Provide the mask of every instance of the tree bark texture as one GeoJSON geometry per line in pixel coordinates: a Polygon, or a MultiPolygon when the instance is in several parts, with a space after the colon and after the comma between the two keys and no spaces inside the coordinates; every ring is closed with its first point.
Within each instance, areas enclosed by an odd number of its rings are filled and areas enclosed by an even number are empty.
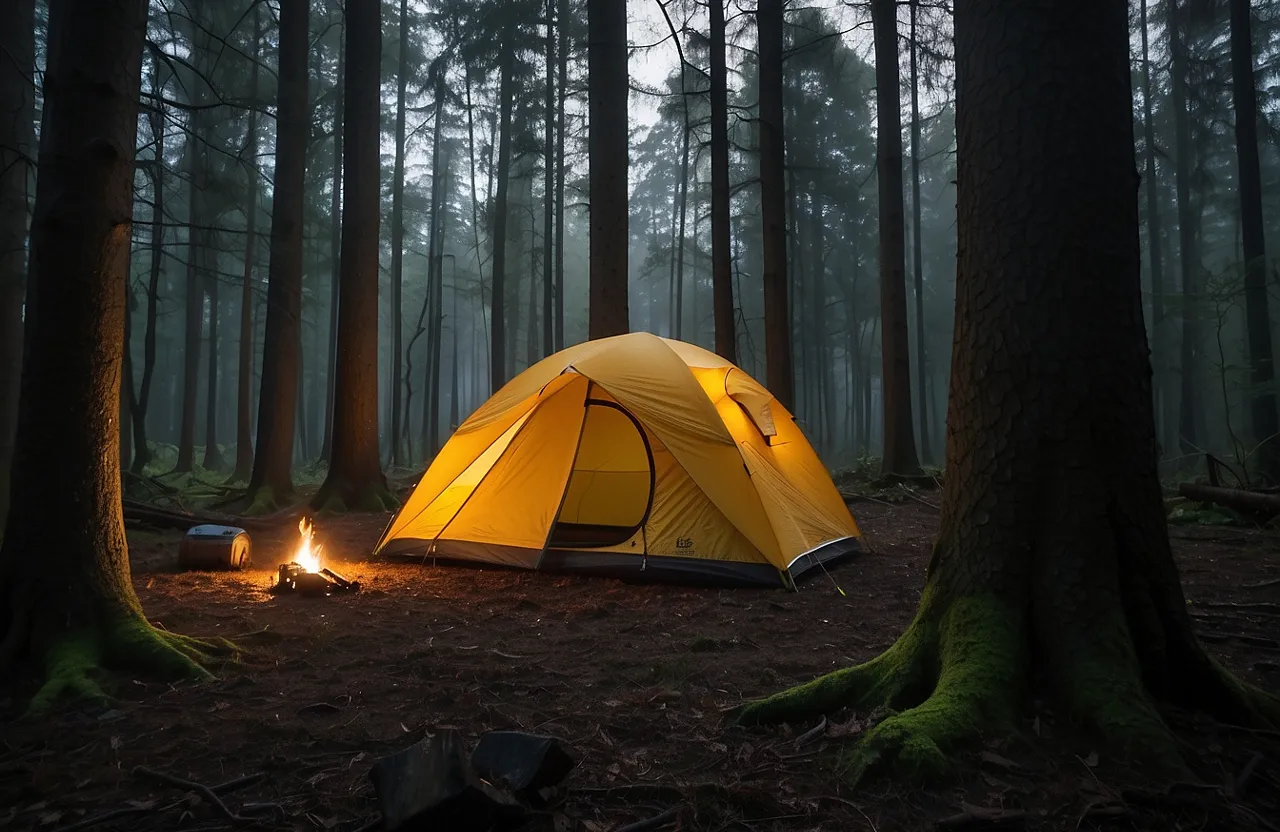
{"type": "Polygon", "coordinates": [[[782,0],[760,0],[757,12],[759,48],[759,136],[763,262],[764,323],[766,347],[766,384],[770,391],[788,410],[792,410],[794,401],[790,317],[788,309],[788,278],[786,266],[786,226],[785,161],[782,92],[783,13],[782,0]]]}
{"type": "Polygon", "coordinates": [[[555,333],[554,347],[557,351],[565,348],[564,319],[564,232],[565,198],[565,105],[567,97],[569,50],[568,23],[569,19],[568,0],[557,0],[558,42],[557,114],[556,185],[555,278],[555,333]]]}
{"type": "Polygon", "coordinates": [[[1273,483],[1280,482],[1280,429],[1278,423],[1270,320],[1268,305],[1261,175],[1259,159],[1257,127],[1257,104],[1254,76],[1250,0],[1230,0],[1232,81],[1240,204],[1240,218],[1244,265],[1246,327],[1253,389],[1249,400],[1254,440],[1261,444],[1257,462],[1265,478],[1273,483]]]}
{"type": "Polygon", "coordinates": [[[880,278],[883,428],[884,432],[882,470],[888,473],[908,475],[919,472],[912,414],[909,336],[906,299],[901,120],[900,111],[896,8],[896,0],[872,0],[877,94],[877,172],[879,192],[879,264],[880,278]]]}
{"type": "Polygon", "coordinates": [[[0,531],[3,527],[9,501],[10,469],[13,458],[23,351],[23,308],[27,270],[26,253],[30,187],[36,150],[34,123],[35,107],[34,64],[35,0],[8,0],[0,14],[0,63],[0,100],[6,103],[0,110],[0,531]]]}
{"type": "Polygon", "coordinates": [[[443,264],[445,202],[448,161],[442,162],[443,121],[447,94],[444,67],[439,66],[435,78],[435,94],[436,110],[432,141],[431,225],[429,234],[428,293],[430,315],[427,331],[427,358],[425,366],[423,449],[427,460],[435,457],[439,445],[439,409],[440,395],[439,382],[442,315],[443,264]]]}
{"type": "Polygon", "coordinates": [[[276,149],[266,316],[255,457],[249,491],[254,511],[265,512],[282,506],[293,493],[292,471],[301,369],[301,305],[303,258],[303,206],[307,139],[310,125],[307,67],[309,0],[282,0],[276,149]]]}
{"type": "Polygon", "coordinates": [[[710,0],[710,84],[711,150],[711,231],[713,299],[715,338],[715,351],[727,360],[736,363],[736,346],[732,264],[730,242],[730,201],[725,18],[723,0],[710,0]]]}
{"type": "Polygon", "coordinates": [[[628,120],[627,103],[629,99],[626,0],[587,0],[589,43],[588,51],[590,254],[589,301],[589,338],[594,339],[623,334],[629,331],[628,296],[628,120]]]}
{"type": "Polygon", "coordinates": [[[1014,732],[1023,694],[1041,688],[1068,713],[1098,729],[1118,758],[1143,762],[1148,774],[1181,772],[1178,748],[1153,704],[1155,699],[1198,708],[1230,720],[1280,720],[1277,701],[1226,676],[1196,643],[1168,541],[1156,460],[1149,362],[1143,324],[1126,3],[1110,0],[1083,16],[1075,4],[1048,0],[967,0],[956,7],[958,183],[958,251],[956,334],[950,389],[946,466],[941,523],[917,616],[902,637],[880,657],[747,707],[739,717],[745,721],[788,720],[849,706],[866,709],[885,704],[898,712],[865,734],[852,762],[856,777],[885,766],[926,777],[948,767],[947,751],[985,732],[1014,732]],[[1037,106],[1053,95],[1056,107],[1037,106]]]}
{"type": "Polygon", "coordinates": [[[378,376],[377,357],[379,224],[379,101],[381,34],[380,7],[376,2],[349,3],[346,10],[346,64],[344,122],[344,194],[341,250],[337,364],[335,378],[332,448],[327,478],[311,502],[315,508],[373,510],[380,511],[394,506],[381,471],[378,436],[378,376]]]}
{"type": "Polygon", "coordinates": [[[19,666],[46,680],[32,704],[37,710],[64,696],[102,696],[92,673],[100,666],[187,676],[203,673],[191,659],[196,644],[149,627],[131,584],[121,504],[118,412],[122,365],[128,251],[130,246],[135,144],[146,7],[144,0],[65,0],[51,4],[38,180],[32,227],[25,372],[19,414],[14,476],[24,486],[16,491],[0,554],[0,671],[6,679],[19,666]]]}

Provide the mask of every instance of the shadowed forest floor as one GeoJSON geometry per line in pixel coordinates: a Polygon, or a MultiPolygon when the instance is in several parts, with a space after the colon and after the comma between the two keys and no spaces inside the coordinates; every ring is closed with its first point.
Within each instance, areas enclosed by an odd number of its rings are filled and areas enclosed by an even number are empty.
{"type": "MultiPolygon", "coordinates": [[[[723,711],[740,702],[869,658],[891,644],[913,616],[938,516],[931,505],[861,500],[852,506],[874,550],[807,580],[798,593],[627,585],[607,580],[364,561],[388,519],[386,515],[321,519],[316,527],[328,564],[364,585],[358,594],[318,599],[272,596],[265,591],[297,535],[254,536],[256,569],[236,574],[176,573],[178,533],[130,532],[135,585],[152,623],[175,632],[232,638],[245,649],[241,663],[222,668],[210,683],[173,685],[124,679],[109,710],[69,710],[37,720],[16,718],[27,691],[3,690],[0,712],[0,828],[55,830],[114,809],[134,807],[139,813],[92,827],[97,830],[230,829],[233,824],[193,796],[138,780],[130,772],[139,765],[211,785],[261,771],[265,780],[225,798],[233,810],[247,801],[279,803],[287,817],[261,820],[260,828],[345,832],[377,817],[368,771],[375,758],[410,744],[433,726],[455,726],[472,738],[487,729],[516,728],[560,736],[579,760],[566,802],[533,828],[601,832],[680,806],[677,828],[695,830],[916,830],[965,811],[970,827],[988,811],[1005,812],[1001,827],[1044,829],[1274,829],[1280,814],[1280,734],[1229,729],[1174,716],[1197,774],[1232,797],[1189,787],[1162,795],[1136,787],[1043,705],[1025,714],[1025,739],[971,751],[955,784],[930,791],[878,780],[856,790],[841,779],[842,736],[860,731],[869,715],[841,714],[820,731],[724,728],[723,711]],[[1259,752],[1266,757],[1239,790],[1234,782],[1259,752]]],[[[1274,692],[1280,685],[1280,548],[1276,532],[1242,528],[1173,527],[1184,586],[1203,639],[1232,671],[1274,692]]]]}

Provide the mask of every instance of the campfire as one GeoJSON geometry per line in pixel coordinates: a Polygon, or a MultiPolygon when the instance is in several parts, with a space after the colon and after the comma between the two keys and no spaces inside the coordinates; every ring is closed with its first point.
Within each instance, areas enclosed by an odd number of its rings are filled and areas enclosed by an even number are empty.
{"type": "Polygon", "coordinates": [[[279,566],[276,584],[271,588],[274,593],[295,592],[305,595],[316,596],[330,595],[333,591],[358,591],[360,582],[348,580],[331,569],[321,565],[321,545],[315,542],[314,525],[309,518],[303,516],[298,525],[300,539],[292,560],[279,566]]]}

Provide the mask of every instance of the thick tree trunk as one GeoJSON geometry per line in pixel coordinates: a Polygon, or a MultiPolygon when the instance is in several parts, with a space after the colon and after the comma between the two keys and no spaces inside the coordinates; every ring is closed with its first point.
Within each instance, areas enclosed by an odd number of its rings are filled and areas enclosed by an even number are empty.
{"type": "Polygon", "coordinates": [[[381,470],[378,437],[377,356],[379,220],[379,80],[381,39],[380,8],[377,3],[350,3],[346,11],[346,45],[347,53],[344,122],[344,191],[338,333],[338,356],[335,379],[332,450],[327,478],[311,502],[314,508],[370,510],[379,511],[395,507],[381,470]]]}
{"type": "Polygon", "coordinates": [[[236,460],[230,482],[247,482],[251,476],[253,459],[252,424],[252,388],[254,361],[253,273],[256,260],[257,226],[257,209],[259,194],[257,112],[259,88],[259,70],[257,61],[260,57],[262,35],[260,11],[255,6],[254,17],[254,64],[252,70],[250,87],[254,109],[250,109],[246,140],[248,198],[245,213],[246,231],[239,315],[239,335],[237,371],[236,438],[236,460]]]}
{"type": "Polygon", "coordinates": [[[711,214],[712,279],[715,338],[715,351],[730,362],[736,362],[736,347],[732,266],[730,242],[730,211],[726,49],[725,21],[723,0],[710,0],[711,214]]]}
{"type": "Polygon", "coordinates": [[[788,308],[788,279],[786,267],[786,201],[784,178],[785,160],[782,95],[783,9],[781,0],[760,0],[757,13],[759,47],[759,136],[763,257],[763,282],[766,353],[766,384],[770,391],[786,409],[791,410],[794,403],[790,319],[788,308]]]}
{"type": "Polygon", "coordinates": [[[1140,18],[1143,72],[1142,80],[1145,172],[1144,176],[1152,319],[1150,324],[1153,368],[1153,397],[1155,404],[1157,439],[1163,444],[1168,433],[1166,398],[1169,393],[1167,342],[1165,335],[1165,300],[1164,269],[1161,251],[1161,224],[1152,101],[1151,73],[1146,0],[1140,2],[1140,18]]]}
{"type": "MultiPolygon", "coordinates": [[[[395,128],[395,153],[392,192],[391,265],[391,330],[391,345],[390,378],[391,394],[390,465],[397,468],[401,463],[402,434],[401,413],[403,348],[402,343],[402,313],[404,228],[405,128],[406,91],[409,71],[408,60],[408,1],[400,0],[399,51],[395,128]]],[[[439,134],[439,120],[437,116],[435,133],[439,134]]],[[[433,201],[432,223],[435,218],[433,201]]]]}
{"type": "Polygon", "coordinates": [[[282,0],[280,29],[279,94],[267,301],[257,441],[249,494],[254,512],[267,512],[282,506],[293,494],[292,473],[301,366],[301,299],[303,260],[303,202],[307,139],[309,128],[307,60],[309,0],[282,0]]]}
{"type": "Polygon", "coordinates": [[[338,63],[335,96],[335,112],[333,124],[333,147],[330,212],[330,294],[328,340],[328,358],[326,380],[325,423],[321,457],[327,463],[331,457],[335,374],[337,358],[337,329],[339,316],[340,254],[342,202],[343,116],[343,104],[345,96],[345,21],[340,28],[338,63]]]}
{"type": "Polygon", "coordinates": [[[590,255],[589,299],[589,338],[595,339],[629,332],[628,295],[628,125],[627,104],[629,96],[628,75],[626,0],[587,0],[589,42],[588,46],[590,255]]]}
{"type": "Polygon", "coordinates": [[[898,711],[865,735],[852,762],[855,777],[886,765],[919,776],[945,769],[949,750],[986,732],[1014,732],[1022,694],[1048,693],[1071,715],[1093,725],[1121,758],[1138,758],[1149,774],[1177,768],[1178,750],[1152,703],[1157,698],[1234,719],[1280,719],[1277,701],[1227,678],[1194,639],[1169,544],[1156,465],[1149,363],[1143,326],[1126,3],[1112,0],[1084,16],[1074,4],[968,0],[956,12],[958,183],[957,315],[941,525],[916,618],[901,638],[880,657],[744,708],[743,721],[787,720],[850,706],[865,710],[884,704],[898,711]],[[1052,95],[1057,107],[1037,106],[1052,95]]]}
{"type": "Polygon", "coordinates": [[[13,457],[23,352],[23,310],[26,270],[26,246],[29,204],[28,195],[36,149],[34,126],[35,89],[31,81],[34,76],[35,0],[8,0],[0,17],[0,54],[6,56],[0,62],[0,100],[6,103],[0,110],[0,530],[3,530],[9,499],[11,461],[13,457]]]}
{"type": "Polygon", "coordinates": [[[1198,277],[1201,267],[1196,235],[1195,209],[1191,202],[1192,155],[1191,136],[1187,106],[1187,59],[1182,20],[1184,16],[1179,10],[1177,0],[1167,0],[1166,24],[1171,58],[1171,99],[1175,129],[1175,181],[1179,237],[1179,258],[1182,281],[1181,292],[1181,312],[1179,442],[1184,454],[1198,451],[1198,431],[1201,407],[1198,401],[1197,369],[1200,336],[1198,298],[1198,277]]]}
{"type": "Polygon", "coordinates": [[[186,145],[189,196],[187,256],[184,296],[184,336],[179,439],[175,472],[191,472],[194,467],[194,447],[197,417],[199,360],[201,355],[203,316],[202,266],[206,219],[204,207],[206,199],[205,158],[203,120],[204,110],[197,110],[192,113],[192,129],[186,145]]]}
{"type": "Polygon", "coordinates": [[[910,34],[911,115],[912,227],[913,263],[916,326],[917,406],[919,414],[920,446],[921,461],[928,463],[933,459],[928,405],[926,394],[928,374],[924,309],[924,289],[921,226],[922,213],[921,206],[920,171],[921,139],[919,100],[919,81],[917,69],[917,26],[918,0],[910,0],[911,29],[910,34]]]}
{"type": "Polygon", "coordinates": [[[542,295],[543,307],[542,356],[551,355],[555,349],[554,305],[555,301],[553,233],[554,222],[554,203],[556,170],[554,156],[554,136],[556,89],[554,84],[556,39],[554,21],[554,0],[546,0],[544,9],[546,30],[545,47],[545,62],[544,148],[543,159],[544,168],[543,221],[543,291],[542,295]]]}
{"type": "Polygon", "coordinates": [[[494,212],[492,227],[492,256],[490,380],[491,391],[497,392],[506,382],[506,325],[504,305],[508,212],[508,185],[511,147],[511,114],[515,84],[514,73],[514,44],[509,42],[511,35],[505,32],[500,61],[500,76],[497,177],[496,193],[493,198],[494,212]]]}
{"type": "Polygon", "coordinates": [[[93,672],[100,666],[181,676],[205,673],[191,660],[199,645],[149,627],[132,587],[121,505],[117,412],[120,392],[125,310],[125,271],[130,241],[137,114],[146,12],[144,0],[106,4],[93,0],[66,0],[51,6],[39,168],[31,241],[30,286],[26,316],[27,352],[13,472],[23,487],[15,491],[0,556],[0,674],[8,680],[19,667],[45,679],[31,706],[42,709],[65,695],[102,697],[93,672]]]}
{"type": "Polygon", "coordinates": [[[901,121],[900,115],[896,7],[895,0],[872,0],[877,94],[877,169],[879,193],[879,252],[884,435],[882,469],[886,473],[909,475],[919,472],[912,415],[909,337],[906,300],[901,121]]]}
{"type": "Polygon", "coordinates": [[[1253,390],[1250,400],[1250,408],[1254,440],[1259,443],[1258,464],[1265,478],[1272,482],[1280,482],[1280,440],[1276,401],[1270,319],[1268,306],[1261,176],[1258,151],[1257,112],[1249,0],[1230,0],[1232,81],[1244,270],[1246,323],[1253,390]]]}

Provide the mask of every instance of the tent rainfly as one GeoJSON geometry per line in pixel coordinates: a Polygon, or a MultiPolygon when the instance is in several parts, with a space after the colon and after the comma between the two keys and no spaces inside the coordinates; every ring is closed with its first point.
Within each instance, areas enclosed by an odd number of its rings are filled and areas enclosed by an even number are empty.
{"type": "Polygon", "coordinates": [[[382,536],[374,553],[699,584],[795,587],[794,578],[807,569],[858,549],[859,529],[822,463],[786,409],[755,379],[718,355],[687,343],[639,332],[577,344],[538,362],[511,380],[463,423],[439,453],[382,536]]]}

